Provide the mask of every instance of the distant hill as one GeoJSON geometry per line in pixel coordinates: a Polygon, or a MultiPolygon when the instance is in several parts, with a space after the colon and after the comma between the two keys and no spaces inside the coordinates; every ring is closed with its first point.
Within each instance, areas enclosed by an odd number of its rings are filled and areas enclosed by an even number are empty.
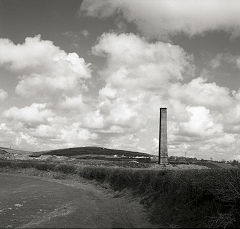
{"type": "Polygon", "coordinates": [[[124,157],[150,157],[151,155],[144,153],[130,151],[120,150],[111,149],[99,147],[77,147],[77,148],[57,149],[58,150],[45,151],[33,153],[32,156],[39,157],[37,156],[46,155],[66,156],[79,156],[92,155],[99,156],[97,155],[113,156],[115,155],[119,157],[123,156],[124,157]]]}
{"type": "Polygon", "coordinates": [[[19,150],[13,149],[2,147],[0,147],[0,150],[5,152],[8,153],[12,154],[27,155],[31,154],[33,153],[29,151],[19,150]]]}
{"type": "Polygon", "coordinates": [[[1,148],[0,149],[0,154],[6,154],[8,152],[6,151],[1,148]]]}
{"type": "Polygon", "coordinates": [[[20,160],[24,160],[29,158],[28,156],[33,153],[29,151],[19,150],[17,150],[4,147],[0,147],[0,159],[7,159],[12,160],[16,159],[20,160]]]}

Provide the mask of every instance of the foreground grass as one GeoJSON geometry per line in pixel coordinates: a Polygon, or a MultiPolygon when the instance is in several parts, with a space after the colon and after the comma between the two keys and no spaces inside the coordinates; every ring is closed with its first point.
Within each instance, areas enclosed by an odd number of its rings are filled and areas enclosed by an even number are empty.
{"type": "MultiPolygon", "coordinates": [[[[164,171],[137,169],[114,168],[102,167],[78,167],[68,164],[63,164],[27,161],[0,161],[0,168],[18,169],[23,168],[33,168],[42,171],[49,171],[56,174],[71,174],[78,175],[85,178],[97,180],[102,183],[106,182],[115,190],[121,191],[125,189],[131,190],[134,195],[140,196],[142,204],[148,209],[149,217],[151,221],[169,227],[240,227],[240,170],[236,169],[232,170],[198,170],[176,171],[164,171]]],[[[59,175],[59,179],[64,176],[59,175]]]]}

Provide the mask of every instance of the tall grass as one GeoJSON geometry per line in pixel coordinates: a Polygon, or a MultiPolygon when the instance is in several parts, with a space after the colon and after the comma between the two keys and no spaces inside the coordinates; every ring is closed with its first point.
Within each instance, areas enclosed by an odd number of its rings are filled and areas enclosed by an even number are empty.
{"type": "Polygon", "coordinates": [[[224,227],[240,227],[240,170],[196,170],[174,171],[164,171],[137,169],[112,168],[104,167],[87,167],[77,168],[72,165],[63,164],[28,162],[0,162],[0,167],[6,166],[12,168],[27,168],[31,167],[47,171],[58,171],[67,174],[77,174],[88,179],[94,179],[100,182],[106,182],[115,190],[130,189],[134,195],[141,197],[141,201],[146,207],[151,221],[167,227],[224,227]]]}
{"type": "Polygon", "coordinates": [[[174,227],[176,226],[185,227],[240,227],[240,170],[199,170],[177,171],[159,171],[123,169],[93,168],[84,168],[81,172],[82,176],[89,179],[95,179],[101,182],[108,182],[114,190],[122,190],[126,188],[131,189],[136,194],[142,197],[142,203],[148,208],[151,221],[167,226],[174,227]]]}

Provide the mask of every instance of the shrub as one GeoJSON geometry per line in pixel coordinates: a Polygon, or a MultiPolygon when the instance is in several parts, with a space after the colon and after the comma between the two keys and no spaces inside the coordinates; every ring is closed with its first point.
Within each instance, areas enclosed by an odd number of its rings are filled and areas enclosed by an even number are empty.
{"type": "Polygon", "coordinates": [[[36,164],[32,163],[31,165],[33,165],[31,166],[39,170],[46,171],[53,171],[55,167],[55,166],[56,165],[52,164],[39,163],[38,165],[38,163],[36,164]]]}
{"type": "Polygon", "coordinates": [[[72,165],[60,164],[56,166],[55,166],[54,170],[60,172],[62,172],[66,174],[72,174],[76,173],[76,168],[72,165]]]}

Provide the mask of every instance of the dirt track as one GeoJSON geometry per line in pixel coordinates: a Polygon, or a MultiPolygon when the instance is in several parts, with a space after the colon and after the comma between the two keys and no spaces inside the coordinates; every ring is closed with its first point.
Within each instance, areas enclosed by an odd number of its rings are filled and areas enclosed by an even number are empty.
{"type": "Polygon", "coordinates": [[[88,183],[84,180],[77,182],[66,180],[61,181],[52,179],[6,174],[0,174],[0,221],[1,227],[15,228],[16,227],[26,228],[39,227],[44,228],[49,227],[74,228],[72,227],[95,228],[111,228],[116,227],[120,228],[153,227],[153,225],[149,224],[146,216],[141,205],[127,197],[114,197],[114,193],[106,190],[96,185],[88,183]]]}

